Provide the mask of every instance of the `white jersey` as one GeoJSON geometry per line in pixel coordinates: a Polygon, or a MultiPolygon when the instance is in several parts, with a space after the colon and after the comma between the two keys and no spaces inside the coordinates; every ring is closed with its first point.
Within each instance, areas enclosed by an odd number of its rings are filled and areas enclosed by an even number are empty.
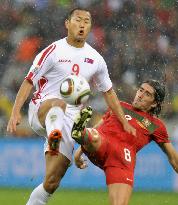
{"type": "Polygon", "coordinates": [[[27,81],[28,80],[35,86],[36,90],[33,100],[34,102],[38,99],[41,99],[43,101],[47,99],[57,97],[55,98],[60,98],[59,88],[62,81],[65,78],[69,75],[72,74],[78,75],[79,74],[85,77],[89,83],[93,82],[97,90],[102,92],[106,92],[112,87],[112,83],[109,77],[107,66],[103,58],[96,50],[92,48],[89,44],[85,43],[84,47],[80,48],[73,47],[67,43],[66,38],[57,41],[53,43],[49,46],[40,52],[36,57],[26,77],[27,81]]]}

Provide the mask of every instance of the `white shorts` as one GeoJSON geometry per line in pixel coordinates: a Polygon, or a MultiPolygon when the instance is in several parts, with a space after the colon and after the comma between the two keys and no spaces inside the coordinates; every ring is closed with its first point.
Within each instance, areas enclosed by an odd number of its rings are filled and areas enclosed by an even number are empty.
{"type": "MultiPolygon", "coordinates": [[[[72,156],[74,148],[74,141],[71,136],[71,130],[76,116],[80,111],[80,107],[73,106],[67,105],[64,117],[64,122],[62,132],[62,138],[60,142],[59,148],[59,152],[63,154],[65,156],[71,161],[72,161],[72,156]]],[[[40,136],[44,136],[46,139],[46,141],[44,145],[44,152],[46,152],[48,143],[46,130],[42,126],[38,118],[38,110],[42,101],[38,100],[37,102],[36,100],[36,105],[32,100],[29,105],[28,117],[29,123],[32,129],[40,136]]]]}

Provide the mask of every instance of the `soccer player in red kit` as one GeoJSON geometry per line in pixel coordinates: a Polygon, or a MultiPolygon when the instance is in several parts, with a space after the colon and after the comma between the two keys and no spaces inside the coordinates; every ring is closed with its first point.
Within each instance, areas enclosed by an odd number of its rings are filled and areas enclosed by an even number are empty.
{"type": "Polygon", "coordinates": [[[178,154],[172,145],[169,139],[166,128],[163,122],[157,117],[161,110],[161,106],[165,95],[165,88],[158,81],[152,80],[144,81],[137,91],[136,95],[132,104],[129,104],[125,102],[121,102],[121,105],[124,111],[126,119],[136,130],[136,137],[124,131],[122,125],[116,117],[116,115],[109,109],[103,117],[100,123],[94,128],[85,128],[85,126],[91,117],[92,113],[91,107],[84,108],[81,112],[79,117],[77,118],[72,130],[72,136],[81,145],[75,153],[75,162],[77,166],[82,169],[86,167],[86,164],[81,155],[85,153],[94,164],[104,170],[109,193],[109,198],[112,205],[127,205],[131,196],[132,189],[134,181],[134,171],[137,152],[153,140],[159,145],[166,154],[170,163],[176,172],[178,173],[178,154]]]}

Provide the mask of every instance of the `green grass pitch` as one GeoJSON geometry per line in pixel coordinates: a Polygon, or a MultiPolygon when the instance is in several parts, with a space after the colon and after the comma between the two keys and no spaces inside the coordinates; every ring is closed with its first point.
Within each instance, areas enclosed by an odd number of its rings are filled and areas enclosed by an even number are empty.
{"type": "MultiPolygon", "coordinates": [[[[49,205],[109,205],[107,193],[106,191],[98,190],[66,190],[62,189],[58,191],[54,194],[54,195],[50,200],[48,204],[49,205]]],[[[178,193],[168,192],[133,192],[133,194],[129,205],[178,205],[178,193]]],[[[31,192],[31,190],[27,189],[4,189],[0,188],[0,205],[25,205],[31,192]]]]}

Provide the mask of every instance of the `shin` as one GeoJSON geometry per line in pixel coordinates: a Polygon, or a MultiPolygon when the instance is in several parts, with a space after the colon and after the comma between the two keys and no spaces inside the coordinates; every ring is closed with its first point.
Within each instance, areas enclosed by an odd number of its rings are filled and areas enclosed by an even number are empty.
{"type": "Polygon", "coordinates": [[[56,107],[52,107],[48,112],[46,116],[45,122],[47,134],[48,136],[50,135],[52,131],[57,130],[61,131],[63,126],[64,111],[59,107],[57,105],[56,107]]]}
{"type": "Polygon", "coordinates": [[[45,122],[47,134],[48,136],[49,151],[50,151],[52,155],[54,155],[58,154],[59,150],[59,143],[62,136],[61,129],[62,131],[63,123],[64,113],[62,109],[61,108],[56,106],[57,107],[52,107],[48,112],[46,116],[45,122]]]}

